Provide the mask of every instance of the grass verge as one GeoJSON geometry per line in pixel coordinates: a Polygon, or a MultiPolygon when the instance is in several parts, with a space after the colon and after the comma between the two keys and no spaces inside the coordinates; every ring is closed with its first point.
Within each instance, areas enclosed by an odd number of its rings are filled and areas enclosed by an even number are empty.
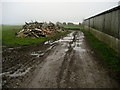
{"type": "Polygon", "coordinates": [[[2,41],[3,45],[10,46],[10,47],[19,46],[23,46],[35,44],[42,43],[46,41],[51,39],[54,40],[60,38],[60,37],[69,33],[71,33],[67,31],[60,33],[58,33],[50,37],[46,38],[47,37],[35,38],[19,38],[15,36],[15,33],[19,31],[22,27],[23,26],[3,26],[2,31],[2,41]]]}
{"type": "Polygon", "coordinates": [[[108,69],[109,73],[110,76],[115,79],[120,83],[120,76],[119,78],[120,72],[120,58],[117,56],[120,55],[116,52],[106,44],[97,39],[91,32],[83,30],[80,31],[83,31],[85,36],[86,36],[87,41],[90,46],[94,51],[99,58],[101,58],[98,60],[102,60],[102,61],[108,69]]]}
{"type": "Polygon", "coordinates": [[[103,60],[110,70],[111,68],[112,70],[113,71],[119,73],[120,73],[120,58],[118,57],[118,53],[116,52],[106,44],[97,39],[93,34],[88,31],[82,30],[84,33],[88,42],[88,43],[90,46],[101,59],[102,60],[103,60]]]}

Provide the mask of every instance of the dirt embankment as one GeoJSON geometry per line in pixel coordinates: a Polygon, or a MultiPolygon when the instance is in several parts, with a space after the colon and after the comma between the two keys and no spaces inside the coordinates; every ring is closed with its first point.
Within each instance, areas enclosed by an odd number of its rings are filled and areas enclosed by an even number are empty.
{"type": "Polygon", "coordinates": [[[49,41],[50,42],[46,42],[42,45],[40,45],[32,47],[27,47],[21,48],[23,47],[15,48],[7,48],[3,49],[3,75],[2,73],[3,79],[3,87],[13,87],[34,88],[112,88],[119,87],[119,85],[116,81],[109,77],[109,76],[106,70],[102,65],[98,63],[97,58],[93,56],[95,53],[90,49],[86,43],[85,38],[83,33],[79,31],[73,31],[73,32],[69,34],[65,37],[53,42],[49,41]]]}

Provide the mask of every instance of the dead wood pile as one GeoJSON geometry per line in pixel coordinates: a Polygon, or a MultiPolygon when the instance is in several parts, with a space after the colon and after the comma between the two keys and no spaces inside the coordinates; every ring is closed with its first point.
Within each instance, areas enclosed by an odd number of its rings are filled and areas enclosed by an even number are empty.
{"type": "Polygon", "coordinates": [[[47,37],[54,34],[59,32],[63,32],[64,31],[63,27],[57,24],[55,24],[51,22],[48,23],[44,22],[40,22],[40,23],[36,21],[35,22],[31,22],[29,23],[25,22],[25,26],[24,24],[22,30],[21,30],[17,33],[17,37],[27,37],[36,38],[43,37],[47,37]]]}

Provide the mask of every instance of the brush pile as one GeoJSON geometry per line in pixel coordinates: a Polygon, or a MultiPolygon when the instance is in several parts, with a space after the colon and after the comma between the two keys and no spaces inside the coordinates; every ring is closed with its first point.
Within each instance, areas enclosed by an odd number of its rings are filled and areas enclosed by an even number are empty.
{"type": "Polygon", "coordinates": [[[27,37],[36,38],[43,37],[47,37],[54,34],[61,32],[65,31],[63,30],[65,29],[61,26],[57,24],[55,24],[51,22],[48,23],[44,22],[40,22],[40,23],[36,21],[35,22],[31,22],[29,23],[25,22],[25,26],[24,24],[22,30],[21,30],[17,33],[17,37],[27,37]]]}

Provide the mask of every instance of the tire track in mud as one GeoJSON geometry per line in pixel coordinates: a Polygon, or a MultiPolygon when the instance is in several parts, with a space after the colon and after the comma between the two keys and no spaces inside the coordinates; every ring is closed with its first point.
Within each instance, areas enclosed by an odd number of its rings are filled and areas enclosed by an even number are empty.
{"type": "Polygon", "coordinates": [[[73,49],[72,45],[76,40],[76,33],[78,32],[74,32],[73,35],[74,37],[72,41],[70,42],[69,43],[68,52],[67,50],[65,57],[64,55],[64,59],[60,68],[60,71],[57,78],[57,84],[58,88],[64,87],[67,88],[71,85],[69,85],[70,83],[70,79],[72,71],[73,72],[72,68],[73,70],[74,59],[74,55],[75,51],[73,49]]]}
{"type": "MultiPolygon", "coordinates": [[[[57,45],[55,44],[52,45],[50,45],[52,46],[48,45],[47,49],[44,50],[44,48],[42,49],[43,50],[39,49],[42,45],[40,46],[32,47],[31,50],[28,50],[29,47],[26,47],[20,48],[20,50],[16,48],[15,47],[15,51],[11,54],[9,55],[9,51],[7,51],[3,54],[5,55],[5,53],[8,53],[9,57],[11,55],[12,59],[15,55],[15,58],[20,58],[17,60],[21,61],[19,60],[23,59],[22,61],[17,63],[15,61],[15,63],[12,67],[8,66],[11,67],[7,69],[6,68],[7,72],[0,74],[1,75],[3,80],[2,79],[3,83],[2,84],[3,88],[16,87],[18,87],[18,84],[20,84],[22,80],[23,83],[23,80],[28,82],[25,83],[28,83],[31,79],[32,78],[27,79],[26,77],[30,76],[31,74],[32,76],[32,73],[36,68],[40,64],[45,61],[43,60],[51,53],[49,53],[51,50],[53,48],[57,45]],[[40,50],[42,51],[40,52],[44,52],[44,55],[39,57],[38,57],[31,55],[31,53],[39,51],[40,50]],[[18,55],[18,56],[16,55],[17,53],[18,55]],[[26,52],[23,52],[24,51],[26,52]]],[[[24,84],[23,84],[19,85],[19,86],[23,85],[24,87],[24,84]]],[[[8,49],[10,48],[6,48],[4,49],[8,49]]]]}
{"type": "MultiPolygon", "coordinates": [[[[51,43],[49,45],[41,46],[40,48],[40,46],[32,48],[30,48],[34,50],[27,51],[26,48],[24,53],[31,54],[31,52],[35,52],[35,53],[32,54],[40,54],[36,52],[38,51],[41,51],[42,48],[43,51],[41,52],[45,51],[43,56],[35,59],[34,61],[30,57],[28,58],[23,58],[25,59],[24,63],[25,62],[23,66],[28,64],[31,62],[32,65],[35,65],[35,66],[34,70],[29,72],[28,75],[23,75],[26,77],[21,77],[19,78],[24,79],[19,83],[16,81],[20,79],[18,78],[13,78],[11,84],[9,81],[8,87],[13,86],[11,87],[34,88],[106,88],[106,87],[110,88],[117,87],[118,85],[118,83],[112,79],[111,79],[107,73],[107,70],[98,63],[96,58],[94,56],[95,53],[93,53],[87,44],[84,38],[84,34],[82,32],[78,31],[73,31],[73,32],[69,34],[65,37],[61,38],[61,39],[51,43]],[[19,85],[18,87],[16,84],[17,82],[19,85]],[[32,62],[35,62],[37,62],[35,64],[32,62]]],[[[23,55],[20,56],[23,57],[23,55]]]]}
{"type": "Polygon", "coordinates": [[[59,73],[57,77],[57,87],[60,88],[81,88],[85,87],[83,88],[90,87],[88,88],[95,87],[93,88],[97,87],[101,87],[101,88],[105,87],[109,88],[107,87],[118,87],[118,84],[111,78],[110,78],[105,69],[101,70],[103,69],[99,69],[97,68],[100,67],[102,68],[102,66],[98,64],[99,63],[94,60],[98,58],[94,58],[90,53],[90,50],[84,41],[82,42],[84,43],[80,44],[85,46],[79,46],[81,47],[81,51],[75,49],[76,45],[77,46],[76,42],[80,40],[80,41],[82,40],[78,37],[80,36],[79,34],[81,33],[74,32],[73,35],[74,37],[70,43],[69,41],[69,45],[68,50],[65,55],[64,58],[64,59],[61,65],[59,73]],[[82,50],[82,48],[85,48],[85,50],[82,50]]]}

